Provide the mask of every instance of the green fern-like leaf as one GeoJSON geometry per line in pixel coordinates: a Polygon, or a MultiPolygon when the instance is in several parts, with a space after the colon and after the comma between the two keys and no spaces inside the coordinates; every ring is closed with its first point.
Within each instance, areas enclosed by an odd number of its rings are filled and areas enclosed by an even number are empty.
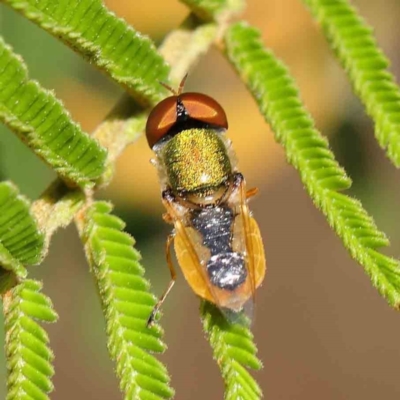
{"type": "Polygon", "coordinates": [[[158,82],[167,80],[169,68],[157,52],[152,42],[145,36],[137,32],[123,21],[107,10],[100,0],[65,0],[61,1],[35,0],[3,0],[9,5],[46,30],[69,45],[123,86],[138,100],[147,104],[159,101],[163,92],[158,82]]]}
{"type": "Polygon", "coordinates": [[[207,20],[213,19],[217,19],[223,12],[235,13],[240,12],[244,7],[246,3],[242,0],[180,0],[184,3],[189,7],[200,17],[207,20]]]}
{"type": "Polygon", "coordinates": [[[59,175],[65,179],[73,181],[82,186],[93,186],[93,180],[99,177],[103,171],[106,156],[106,152],[98,144],[80,129],[78,125],[72,122],[69,115],[52,93],[41,88],[37,82],[28,79],[26,67],[20,57],[14,54],[9,46],[8,47],[0,37],[0,120],[17,133],[21,139],[25,142],[41,157],[54,168],[59,175]]]}
{"type": "Polygon", "coordinates": [[[227,56],[251,91],[257,102],[262,113],[274,130],[277,141],[284,146],[288,161],[299,171],[302,182],[316,205],[325,215],[327,219],[353,257],[362,265],[370,277],[373,284],[392,306],[400,308],[400,269],[399,262],[376,251],[377,248],[388,245],[388,241],[384,234],[377,229],[372,218],[366,212],[359,201],[338,192],[349,187],[351,183],[344,171],[340,168],[328,146],[327,140],[315,129],[311,117],[302,104],[296,87],[286,68],[272,53],[264,48],[258,31],[244,23],[237,23],[228,30],[225,39],[227,56]]]}
{"type": "Polygon", "coordinates": [[[23,196],[19,195],[17,188],[9,182],[0,182],[0,264],[3,268],[11,270],[19,276],[26,276],[26,271],[22,264],[37,264],[43,258],[44,246],[44,234],[39,230],[37,222],[29,209],[29,203],[23,196]]]}
{"type": "Polygon", "coordinates": [[[109,214],[112,206],[103,202],[96,202],[82,216],[77,217],[77,222],[80,233],[85,245],[86,254],[97,283],[107,324],[108,346],[111,357],[116,363],[116,372],[120,379],[120,386],[125,395],[125,399],[167,399],[172,397],[173,393],[169,386],[169,376],[164,366],[153,356],[148,352],[164,352],[165,346],[161,340],[162,329],[156,324],[150,328],[147,327],[147,320],[156,302],[155,298],[149,291],[149,283],[143,276],[144,272],[143,268],[139,263],[140,255],[133,247],[134,241],[129,235],[121,231],[124,227],[124,223],[116,217],[109,214]]]}
{"type": "Polygon", "coordinates": [[[345,0],[303,0],[308,6],[321,25],[330,43],[346,71],[355,91],[365,106],[367,112],[375,122],[375,134],[381,146],[387,149],[387,153],[392,162],[400,168],[400,91],[388,69],[389,62],[377,44],[372,30],[354,8],[345,0]]]}
{"type": "Polygon", "coordinates": [[[253,341],[253,336],[248,327],[246,321],[235,323],[229,323],[217,308],[209,302],[203,301],[201,305],[201,314],[204,330],[213,349],[214,357],[220,368],[225,384],[225,400],[256,400],[262,397],[261,389],[246,369],[246,367],[258,370],[263,366],[256,356],[257,349],[253,341]]]}
{"type": "Polygon", "coordinates": [[[48,297],[40,293],[41,285],[38,281],[25,280],[3,296],[3,307],[5,318],[5,332],[6,342],[5,347],[6,351],[8,375],[7,384],[8,389],[7,400],[32,399],[42,400],[49,399],[48,394],[54,389],[51,381],[54,371],[52,364],[53,354],[48,345],[49,340],[45,330],[35,321],[44,322],[55,322],[57,316],[48,297]]]}

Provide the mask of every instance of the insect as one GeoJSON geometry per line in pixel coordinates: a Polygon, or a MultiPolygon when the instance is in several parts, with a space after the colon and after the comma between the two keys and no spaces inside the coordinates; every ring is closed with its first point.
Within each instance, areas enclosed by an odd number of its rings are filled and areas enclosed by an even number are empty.
{"type": "Polygon", "coordinates": [[[248,209],[248,199],[257,193],[257,188],[247,191],[244,177],[237,169],[235,155],[230,142],[225,135],[228,125],[226,114],[219,103],[205,94],[188,92],[182,93],[186,77],[185,75],[177,91],[162,83],[173,95],[158,103],[151,112],[147,120],[146,133],[149,146],[155,153],[156,157],[153,161],[157,168],[162,191],[162,200],[167,212],[163,216],[165,221],[174,225],[174,231],[168,237],[166,244],[166,257],[171,276],[169,284],[150,315],[148,324],[152,324],[155,315],[175,283],[176,275],[171,256],[171,246],[173,241],[178,262],[187,281],[195,293],[202,298],[215,304],[227,315],[235,314],[242,310],[245,304],[252,304],[256,288],[263,282],[266,265],[263,245],[258,226],[248,209]]]}

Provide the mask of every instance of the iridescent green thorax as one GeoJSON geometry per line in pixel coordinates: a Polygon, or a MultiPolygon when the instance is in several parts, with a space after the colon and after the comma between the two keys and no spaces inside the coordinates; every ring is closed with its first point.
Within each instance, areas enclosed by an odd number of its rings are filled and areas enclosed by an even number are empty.
{"type": "Polygon", "coordinates": [[[211,129],[205,129],[193,128],[181,132],[172,138],[165,146],[163,150],[163,158],[169,183],[173,191],[177,194],[183,193],[197,196],[201,198],[212,196],[214,192],[220,191],[222,187],[225,187],[232,173],[231,164],[223,141],[215,131],[211,129]]]}

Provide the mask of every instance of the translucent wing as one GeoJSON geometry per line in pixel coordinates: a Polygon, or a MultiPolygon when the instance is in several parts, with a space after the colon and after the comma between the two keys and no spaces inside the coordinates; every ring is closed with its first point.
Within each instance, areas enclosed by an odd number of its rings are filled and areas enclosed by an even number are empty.
{"type": "Polygon", "coordinates": [[[164,200],[164,205],[174,224],[175,230],[175,238],[174,242],[175,250],[178,262],[187,281],[197,295],[220,306],[218,302],[214,300],[215,296],[211,292],[209,281],[206,270],[202,265],[202,258],[200,241],[195,238],[196,233],[192,227],[188,226],[186,213],[188,209],[164,200]]]}
{"type": "MultiPolygon", "coordinates": [[[[257,223],[251,215],[247,202],[248,194],[247,195],[245,180],[242,178],[237,190],[232,193],[228,202],[236,209],[236,216],[234,224],[233,246],[236,251],[240,251],[244,255],[246,268],[248,276],[244,290],[239,293],[241,306],[248,317],[252,320],[254,308],[256,288],[261,284],[265,276],[266,268],[265,254],[261,236],[257,223]]],[[[253,195],[254,191],[249,191],[253,195]]]]}
{"type": "MultiPolygon", "coordinates": [[[[256,222],[250,215],[247,205],[244,180],[241,185],[233,191],[225,205],[210,211],[199,212],[201,217],[193,215],[194,211],[173,202],[164,201],[165,206],[174,223],[175,229],[175,249],[178,261],[185,277],[194,292],[202,298],[215,303],[230,321],[236,319],[236,314],[243,309],[245,302],[248,306],[247,315],[254,300],[254,292],[263,280],[265,273],[265,259],[263,246],[259,230],[256,222]],[[223,257],[226,265],[230,259],[234,265],[237,259],[243,259],[245,272],[238,285],[221,287],[213,284],[213,279],[224,271],[216,271],[216,275],[210,274],[210,266],[213,260],[223,257]],[[236,256],[232,259],[225,256],[227,252],[236,256]],[[229,237],[229,246],[226,244],[229,237]]],[[[233,265],[227,265],[227,273],[220,280],[224,282],[235,277],[237,270],[233,265]]]]}

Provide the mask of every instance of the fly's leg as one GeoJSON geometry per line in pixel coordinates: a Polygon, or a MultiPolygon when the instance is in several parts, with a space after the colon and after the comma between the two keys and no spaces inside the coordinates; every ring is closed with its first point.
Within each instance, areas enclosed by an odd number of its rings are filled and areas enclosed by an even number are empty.
{"type": "Polygon", "coordinates": [[[186,73],[186,74],[183,78],[179,86],[178,91],[177,91],[168,85],[163,82],[159,81],[160,84],[175,95],[175,96],[179,96],[182,92],[185,84],[185,82],[188,76],[188,73],[186,73]]]}
{"type": "Polygon", "coordinates": [[[162,216],[163,220],[167,223],[169,224],[173,224],[173,219],[169,213],[164,213],[162,216]]]}
{"type": "Polygon", "coordinates": [[[259,191],[260,190],[256,187],[255,187],[253,188],[252,188],[248,190],[247,189],[246,195],[246,199],[249,199],[257,195],[259,191]]]}
{"type": "MultiPolygon", "coordinates": [[[[233,182],[234,188],[239,188],[237,189],[242,190],[241,188],[244,183],[244,179],[243,175],[239,172],[237,172],[234,174],[234,178],[233,182]]],[[[260,190],[256,187],[255,187],[246,191],[245,195],[245,199],[247,200],[257,195],[259,191],[260,190]]]]}
{"type": "Polygon", "coordinates": [[[170,272],[171,278],[168,285],[166,289],[153,309],[147,322],[148,328],[153,322],[156,314],[159,310],[167,296],[171,290],[175,282],[176,278],[176,272],[172,262],[171,253],[171,245],[174,239],[174,234],[170,234],[167,239],[166,244],[166,258],[168,267],[170,272]]]}

